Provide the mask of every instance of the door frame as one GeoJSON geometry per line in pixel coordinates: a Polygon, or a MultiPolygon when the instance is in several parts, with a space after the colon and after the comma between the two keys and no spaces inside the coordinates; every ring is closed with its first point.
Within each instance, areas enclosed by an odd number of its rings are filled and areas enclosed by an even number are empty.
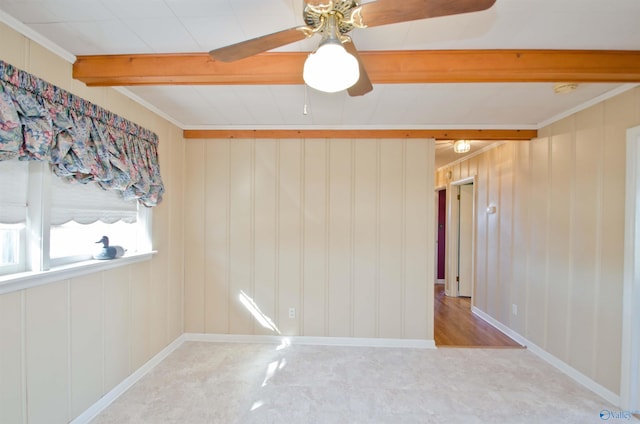
{"type": "Polygon", "coordinates": [[[626,151],[626,178],[625,213],[624,268],[624,275],[622,309],[622,342],[621,373],[621,406],[629,411],[640,411],[640,340],[637,336],[640,332],[640,196],[638,192],[640,188],[640,125],[627,130],[626,151]]]}
{"type": "Polygon", "coordinates": [[[458,258],[457,252],[458,248],[458,225],[453,225],[459,221],[459,210],[457,198],[453,193],[454,187],[469,184],[473,184],[472,197],[472,242],[471,265],[472,269],[471,288],[471,305],[474,306],[475,290],[476,248],[476,238],[477,216],[476,212],[477,198],[477,176],[473,175],[462,179],[451,182],[449,186],[450,194],[447,199],[447,208],[448,212],[447,221],[446,242],[446,256],[447,260],[445,272],[445,295],[458,298],[459,294],[455,278],[457,274],[458,258]]]}

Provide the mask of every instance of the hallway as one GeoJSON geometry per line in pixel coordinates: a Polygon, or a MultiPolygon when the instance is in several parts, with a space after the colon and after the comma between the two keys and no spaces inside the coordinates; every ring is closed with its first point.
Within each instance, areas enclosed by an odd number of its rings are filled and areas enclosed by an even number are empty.
{"type": "Polygon", "coordinates": [[[441,347],[482,347],[505,348],[524,348],[522,346],[471,312],[470,298],[460,297],[449,297],[444,294],[444,284],[434,284],[434,308],[435,314],[434,327],[434,335],[436,346],[441,347]]]}

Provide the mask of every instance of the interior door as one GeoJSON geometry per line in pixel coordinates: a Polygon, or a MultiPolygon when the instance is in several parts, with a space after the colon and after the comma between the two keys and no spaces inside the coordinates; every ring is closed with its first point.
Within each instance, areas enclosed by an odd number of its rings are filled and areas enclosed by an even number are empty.
{"type": "Polygon", "coordinates": [[[471,297],[472,293],[473,243],[473,184],[459,185],[459,220],[458,243],[458,296],[471,297]]]}
{"type": "Polygon", "coordinates": [[[437,236],[436,267],[436,279],[439,283],[443,283],[445,279],[445,273],[446,241],[446,221],[447,217],[446,215],[447,211],[446,204],[446,190],[440,190],[437,194],[437,202],[438,206],[437,217],[437,228],[436,232],[437,236]]]}

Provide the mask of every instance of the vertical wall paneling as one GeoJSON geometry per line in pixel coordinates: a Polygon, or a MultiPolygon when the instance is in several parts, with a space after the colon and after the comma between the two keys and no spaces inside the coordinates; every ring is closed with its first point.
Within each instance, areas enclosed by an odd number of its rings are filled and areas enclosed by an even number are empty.
{"type": "MultiPolygon", "coordinates": [[[[470,171],[477,164],[478,226],[477,237],[478,266],[476,270],[476,306],[614,394],[620,391],[621,315],[623,276],[625,156],[626,129],[640,124],[640,88],[636,88],[597,104],[539,130],[539,137],[529,142],[513,142],[496,147],[468,161],[470,171]],[[487,205],[481,199],[492,201],[497,194],[499,203],[497,213],[488,219],[498,220],[499,243],[492,243],[493,230],[485,225],[482,214],[487,205]],[[495,262],[498,258],[497,285],[491,286],[491,268],[495,262]],[[516,304],[517,311],[511,312],[511,304],[516,304]],[[483,268],[483,255],[488,259],[483,268]]],[[[457,175],[460,163],[440,170],[439,177],[451,169],[457,175]]]]}
{"type": "Polygon", "coordinates": [[[594,371],[591,355],[583,355],[587,351],[592,351],[593,333],[589,330],[594,324],[596,304],[595,289],[597,274],[593,272],[593,266],[598,262],[598,231],[594,231],[593,223],[598,222],[601,186],[599,176],[602,171],[601,161],[602,142],[602,106],[589,109],[576,117],[576,141],[574,179],[574,211],[581,211],[571,218],[571,228],[572,254],[570,263],[573,275],[573,281],[571,294],[572,304],[568,321],[569,325],[567,332],[569,341],[568,352],[568,360],[581,372],[590,374],[594,371]]]}
{"type": "MultiPolygon", "coordinates": [[[[488,187],[489,175],[489,167],[485,165],[488,159],[485,154],[478,158],[479,163],[475,189],[474,190],[476,194],[475,201],[477,206],[476,209],[476,245],[475,252],[476,258],[475,263],[476,275],[474,280],[475,284],[473,296],[473,304],[486,312],[488,308],[487,290],[488,286],[488,254],[487,250],[488,246],[488,230],[486,210],[486,205],[489,200],[489,191],[488,187]]],[[[456,188],[451,191],[452,202],[454,200],[458,193],[456,188]]],[[[455,276],[451,276],[450,279],[455,280],[455,276]]]]}
{"type": "Polygon", "coordinates": [[[570,145],[570,149],[567,167],[567,198],[569,211],[567,217],[565,233],[567,238],[566,243],[567,252],[565,253],[566,263],[565,263],[567,275],[565,304],[566,304],[564,332],[565,336],[563,340],[563,360],[567,361],[569,357],[571,345],[570,340],[570,334],[572,311],[574,305],[571,298],[571,293],[574,292],[574,271],[571,265],[574,261],[574,252],[575,244],[573,238],[574,227],[571,218],[576,215],[575,206],[577,202],[576,195],[576,190],[577,184],[576,179],[577,159],[576,147],[577,131],[577,119],[574,118],[571,122],[570,145]]]}
{"type": "Polygon", "coordinates": [[[571,254],[570,233],[570,225],[572,212],[571,195],[573,142],[574,126],[573,120],[569,119],[553,125],[553,135],[550,139],[551,159],[550,164],[549,213],[548,272],[551,277],[547,290],[548,308],[548,317],[547,324],[555,328],[547,328],[547,350],[555,356],[563,360],[567,358],[566,343],[566,325],[557,325],[568,321],[569,305],[570,258],[571,254]]]}
{"type": "Polygon", "coordinates": [[[130,273],[128,268],[115,268],[104,273],[104,279],[106,283],[103,288],[104,310],[104,361],[103,392],[105,393],[112,389],[125,378],[129,375],[132,369],[131,354],[133,338],[131,334],[131,326],[132,314],[130,273]]]}
{"type": "Polygon", "coordinates": [[[345,140],[331,140],[327,142],[330,146],[329,157],[328,222],[329,226],[328,249],[328,289],[327,316],[329,320],[328,335],[333,336],[350,336],[352,332],[351,318],[352,290],[352,277],[351,273],[352,265],[352,210],[352,168],[351,147],[353,141],[345,140]]]}
{"type": "Polygon", "coordinates": [[[26,298],[26,350],[25,355],[27,367],[26,383],[27,387],[27,410],[29,423],[59,423],[68,422],[70,416],[68,408],[69,402],[69,281],[63,281],[28,290],[26,298]]]}
{"type": "Polygon", "coordinates": [[[530,268],[529,281],[529,291],[527,301],[527,316],[528,334],[540,343],[542,347],[546,349],[547,309],[548,244],[549,226],[548,222],[549,206],[548,192],[549,182],[549,138],[543,138],[531,141],[531,178],[532,184],[530,188],[531,201],[530,205],[529,226],[531,248],[529,254],[532,261],[536,266],[530,268]]]}
{"type": "Polygon", "coordinates": [[[70,86],[71,78],[71,64],[59,59],[56,54],[46,48],[35,43],[30,43],[29,47],[28,68],[29,72],[52,83],[65,89],[70,86]]]}
{"type": "Polygon", "coordinates": [[[3,41],[0,52],[4,61],[22,69],[26,69],[26,61],[28,58],[28,53],[29,40],[9,27],[3,24],[0,24],[0,37],[3,41]]]}
{"type": "Polygon", "coordinates": [[[510,282],[511,274],[512,249],[511,242],[513,236],[511,231],[512,213],[512,203],[511,198],[513,193],[511,168],[513,161],[513,144],[503,144],[496,149],[497,157],[497,190],[495,199],[490,200],[485,208],[492,205],[497,207],[495,213],[487,214],[489,219],[495,221],[496,240],[497,246],[497,278],[496,285],[499,296],[495,298],[495,315],[500,317],[501,322],[508,322],[510,313],[511,286],[510,282]]]}
{"type": "MultiPolygon", "coordinates": [[[[190,304],[189,311],[184,310],[183,290],[189,297],[202,299],[202,292],[197,285],[184,286],[184,237],[195,245],[201,243],[199,217],[204,208],[192,204],[188,217],[184,212],[182,192],[185,187],[189,190],[203,187],[203,182],[192,174],[190,180],[198,182],[199,186],[185,185],[184,173],[197,172],[205,167],[184,169],[185,149],[182,131],[117,91],[107,88],[90,88],[72,79],[70,63],[0,22],[0,57],[10,63],[143,126],[155,132],[159,136],[158,154],[166,190],[162,203],[153,209],[152,244],[157,252],[151,260],[86,275],[0,296],[0,423],[61,423],[70,421],[118,384],[161,349],[183,333],[185,319],[191,323],[197,316],[198,326],[190,325],[191,331],[203,331],[201,313],[190,304]]],[[[201,194],[185,196],[191,201],[203,199],[201,194]]],[[[195,282],[203,281],[190,274],[195,282]]],[[[193,251],[190,260],[197,257],[193,251]]]]}
{"type": "Polygon", "coordinates": [[[295,140],[280,140],[277,144],[279,153],[278,160],[277,176],[279,181],[277,189],[278,203],[277,223],[278,233],[278,286],[277,303],[280,307],[278,311],[278,325],[281,332],[287,335],[295,335],[301,333],[300,321],[302,313],[301,290],[303,250],[303,171],[304,151],[303,144],[295,140]],[[294,308],[296,313],[294,318],[289,318],[289,308],[294,308]]]}
{"type": "Polygon", "coordinates": [[[150,290],[152,286],[149,276],[150,272],[149,267],[142,263],[135,263],[130,268],[131,312],[131,364],[134,370],[140,367],[151,358],[151,333],[150,329],[152,325],[151,318],[151,299],[150,290]]]}
{"type": "Polygon", "coordinates": [[[80,414],[95,402],[103,394],[104,363],[103,359],[104,345],[103,331],[95,331],[97,328],[103,330],[103,312],[102,279],[102,275],[96,274],[70,280],[70,286],[71,315],[70,320],[70,357],[71,417],[76,416],[80,414]]]}
{"type": "Polygon", "coordinates": [[[404,260],[405,285],[403,306],[404,337],[412,339],[433,339],[433,287],[430,283],[433,279],[434,272],[433,249],[435,213],[433,190],[433,173],[424,163],[433,163],[433,144],[411,140],[406,142],[405,155],[405,195],[403,201],[405,205],[405,223],[403,231],[405,235],[404,260]]]}
{"type": "Polygon", "coordinates": [[[379,238],[378,223],[378,179],[379,169],[377,165],[379,141],[354,140],[354,192],[353,196],[354,210],[354,219],[353,223],[354,243],[353,269],[354,279],[354,296],[353,303],[354,326],[353,336],[358,337],[377,337],[378,275],[377,271],[379,238]]]}
{"type": "MultiPolygon", "coordinates": [[[[186,184],[201,187],[186,193],[187,204],[201,204],[189,197],[205,193],[208,199],[204,203],[206,259],[188,260],[196,268],[188,271],[195,279],[189,293],[202,293],[200,275],[205,275],[204,308],[200,308],[202,297],[185,296],[185,310],[192,322],[207,322],[205,331],[238,334],[280,334],[309,336],[411,338],[431,339],[433,325],[432,264],[433,244],[433,142],[429,140],[337,140],[309,139],[305,140],[205,140],[206,161],[201,159],[199,141],[187,148],[187,169],[201,166],[202,170],[188,172],[186,184]],[[255,309],[278,328],[265,328],[237,298],[241,292],[250,297],[255,309]],[[226,148],[229,164],[225,164],[226,148]]],[[[200,244],[187,245],[185,253],[187,259],[200,244]]]]}
{"type": "MultiPolygon", "coordinates": [[[[170,268],[172,255],[175,255],[174,248],[182,245],[176,240],[175,246],[171,237],[171,231],[162,231],[171,228],[172,211],[165,208],[153,213],[152,226],[152,246],[167,246],[167,248],[158,249],[154,258],[158,263],[154,266],[149,268],[150,294],[150,352],[158,352],[168,344],[170,331],[170,324],[174,317],[170,312],[170,268]]],[[[171,137],[171,126],[150,112],[140,116],[140,121],[154,127],[160,140],[164,140],[171,146],[167,146],[167,153],[174,153],[170,150],[177,144],[171,137]]],[[[171,174],[171,160],[159,150],[160,168],[171,174]]],[[[173,188],[174,180],[168,177],[165,189],[169,196],[182,191],[181,187],[173,188]]]]}
{"type": "MultiPolygon", "coordinates": [[[[517,310],[511,327],[521,334],[527,334],[526,324],[527,308],[528,269],[529,223],[529,208],[528,204],[529,196],[529,151],[530,143],[516,143],[514,147],[515,152],[513,169],[514,177],[514,185],[512,206],[513,212],[513,242],[512,273],[509,280],[512,286],[513,304],[517,310]]],[[[503,203],[507,201],[503,198],[503,203]]]]}
{"type": "Polygon", "coordinates": [[[355,194],[356,192],[356,145],[354,141],[349,142],[350,150],[350,189],[351,195],[349,200],[350,204],[350,226],[349,230],[350,238],[350,250],[349,289],[349,296],[351,301],[350,314],[349,319],[350,323],[349,334],[354,337],[355,331],[355,295],[356,291],[355,272],[355,254],[356,250],[355,235],[356,210],[355,212],[356,198],[355,194]]]}
{"type": "Polygon", "coordinates": [[[26,405],[24,395],[26,388],[24,384],[24,365],[23,336],[24,332],[23,323],[23,291],[0,296],[0,381],[0,422],[13,423],[22,423],[27,421],[24,412],[26,405]]]}
{"type": "Polygon", "coordinates": [[[185,332],[203,332],[205,328],[204,318],[205,304],[205,241],[205,234],[203,230],[205,223],[205,172],[206,168],[205,163],[205,142],[201,140],[190,140],[186,145],[186,159],[187,163],[185,177],[185,239],[189,242],[184,242],[190,246],[188,253],[184,255],[185,267],[185,281],[190,282],[185,287],[185,332]]]}
{"type": "Polygon", "coordinates": [[[401,141],[402,150],[395,145],[401,142],[382,140],[380,144],[380,228],[380,257],[385,259],[379,262],[380,269],[379,330],[380,337],[391,337],[395,334],[401,334],[402,328],[402,292],[404,284],[402,270],[403,256],[403,223],[404,219],[403,200],[403,176],[404,142],[401,141]]]}
{"type": "Polygon", "coordinates": [[[184,221],[185,187],[183,175],[185,174],[185,144],[182,138],[182,132],[179,128],[171,126],[171,139],[163,141],[162,146],[171,147],[168,153],[170,159],[169,174],[165,174],[164,182],[170,184],[174,191],[167,193],[167,203],[182,206],[169,208],[169,223],[170,227],[168,239],[169,247],[160,246],[157,248],[170,248],[169,265],[169,277],[168,309],[170,317],[167,342],[171,342],[184,333],[184,293],[185,289],[184,278],[185,269],[184,262],[185,228],[184,221]]]}
{"type": "Polygon", "coordinates": [[[623,280],[624,236],[624,203],[616,200],[625,197],[626,129],[638,124],[637,103],[638,96],[633,90],[622,94],[617,102],[612,99],[605,102],[603,119],[605,123],[603,134],[604,145],[603,154],[602,191],[601,242],[602,256],[597,296],[601,299],[602,305],[598,311],[597,336],[598,343],[604,343],[607,349],[598,352],[596,359],[596,376],[604,382],[605,387],[613,387],[617,390],[619,385],[621,345],[619,341],[621,337],[622,316],[619,308],[623,285],[612,283],[623,280]],[[615,309],[607,305],[617,305],[615,309]],[[618,141],[625,140],[624,144],[618,141]]]}
{"type": "Polygon", "coordinates": [[[485,287],[486,309],[491,314],[495,316],[499,316],[499,307],[500,301],[504,294],[501,289],[500,282],[500,269],[499,264],[501,251],[500,240],[500,222],[497,215],[503,212],[498,202],[500,190],[501,158],[502,147],[498,147],[487,152],[490,162],[497,165],[488,168],[487,177],[487,197],[485,201],[478,204],[476,210],[482,210],[481,214],[484,218],[487,233],[486,252],[486,268],[485,287]],[[485,209],[491,204],[496,205],[496,214],[488,214],[485,209]],[[486,293],[495,293],[495,295],[487,296],[486,293]]]}
{"type": "MultiPolygon", "coordinates": [[[[253,268],[254,262],[253,239],[253,171],[253,152],[254,142],[250,140],[235,140],[230,145],[230,195],[229,200],[230,226],[229,260],[230,283],[230,296],[229,307],[230,331],[235,334],[253,334],[255,320],[250,311],[240,300],[240,296],[246,296],[253,300],[253,268]]],[[[208,225],[217,225],[213,221],[208,225]]]]}
{"type": "Polygon", "coordinates": [[[150,353],[162,350],[168,343],[168,327],[169,313],[168,315],[169,292],[168,271],[167,266],[169,262],[169,251],[163,251],[158,253],[159,265],[148,268],[149,275],[148,279],[149,283],[149,345],[150,353]]]}
{"type": "MultiPolygon", "coordinates": [[[[601,320],[600,315],[602,311],[602,306],[599,300],[601,295],[602,287],[601,276],[602,278],[603,232],[600,224],[594,231],[595,235],[595,262],[592,270],[595,276],[593,294],[598,301],[594,303],[594,307],[591,312],[590,323],[595,331],[591,331],[591,344],[599,343],[600,331],[599,325],[601,320]]],[[[598,158],[598,172],[595,176],[596,200],[595,215],[598,225],[602,222],[604,210],[603,200],[604,198],[604,174],[605,166],[604,161],[605,141],[604,126],[606,126],[606,121],[604,120],[605,108],[601,108],[599,112],[603,115],[600,120],[604,125],[600,128],[599,135],[599,142],[597,146],[598,158]]],[[[597,372],[598,351],[592,350],[590,357],[592,375],[597,372]]]]}
{"type": "Polygon", "coordinates": [[[206,214],[202,230],[205,236],[204,244],[205,266],[204,300],[203,307],[205,326],[204,331],[214,333],[226,333],[229,329],[229,301],[230,297],[229,280],[229,256],[228,252],[230,223],[229,202],[230,149],[228,140],[218,140],[205,143],[205,162],[207,166],[201,166],[205,173],[204,190],[204,210],[206,214]]]}
{"type": "Polygon", "coordinates": [[[304,165],[304,221],[303,272],[303,308],[304,312],[303,329],[305,335],[314,336],[326,336],[327,268],[327,253],[328,248],[327,217],[328,190],[327,183],[327,165],[329,144],[322,140],[304,140],[304,147],[305,158],[304,165]]]}
{"type": "MultiPolygon", "coordinates": [[[[277,282],[276,270],[277,254],[277,223],[276,163],[277,153],[276,148],[277,142],[273,140],[260,140],[255,143],[254,176],[254,241],[254,299],[257,306],[268,322],[276,320],[277,306],[276,286],[277,282]]],[[[270,327],[256,324],[256,334],[278,334],[275,330],[270,327]]]]}

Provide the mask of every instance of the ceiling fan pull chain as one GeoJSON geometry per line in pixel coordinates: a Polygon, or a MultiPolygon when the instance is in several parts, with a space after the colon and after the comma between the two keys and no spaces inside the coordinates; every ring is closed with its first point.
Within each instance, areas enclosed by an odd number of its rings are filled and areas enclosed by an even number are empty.
{"type": "Polygon", "coordinates": [[[304,100],[303,111],[303,115],[308,115],[308,87],[306,83],[304,85],[304,100]]]}

